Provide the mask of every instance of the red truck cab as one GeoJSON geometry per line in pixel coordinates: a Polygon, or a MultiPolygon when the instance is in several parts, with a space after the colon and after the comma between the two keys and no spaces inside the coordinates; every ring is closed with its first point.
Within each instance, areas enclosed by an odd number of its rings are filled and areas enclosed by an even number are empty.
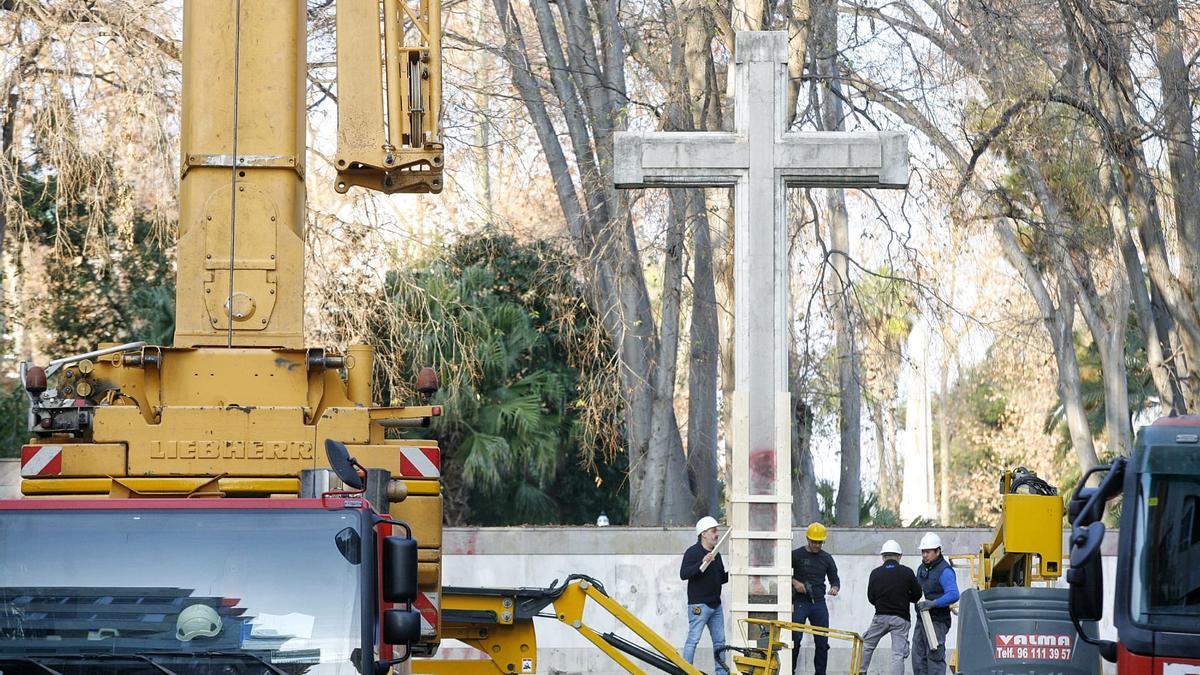
{"type": "Polygon", "coordinates": [[[354,675],[384,673],[408,656],[406,644],[419,638],[419,617],[410,605],[416,593],[416,541],[391,533],[404,525],[379,516],[362,497],[325,497],[309,499],[46,499],[0,500],[0,673],[179,673],[308,673],[314,675],[354,675]]]}
{"type": "Polygon", "coordinates": [[[1072,522],[1071,567],[1066,576],[1071,588],[1071,614],[1082,637],[1099,646],[1103,657],[1116,663],[1119,675],[1189,675],[1200,672],[1200,416],[1166,417],[1139,431],[1132,456],[1116,458],[1110,465],[1095,467],[1084,476],[1071,499],[1069,515],[1072,522]],[[1103,520],[1106,502],[1122,496],[1112,619],[1118,633],[1117,643],[1085,635],[1078,622],[1100,619],[1103,613],[1103,574],[1100,561],[1100,547],[1105,531],[1103,520]],[[1102,475],[1098,487],[1086,486],[1093,473],[1102,475]]]}

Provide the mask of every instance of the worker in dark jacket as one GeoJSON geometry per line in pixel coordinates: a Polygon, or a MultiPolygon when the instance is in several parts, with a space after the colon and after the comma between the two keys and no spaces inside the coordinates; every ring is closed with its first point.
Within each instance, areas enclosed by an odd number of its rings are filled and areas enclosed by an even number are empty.
{"type": "Polygon", "coordinates": [[[725,570],[721,556],[716,550],[718,522],[713,518],[706,515],[696,523],[697,542],[684,553],[680,571],[680,578],[687,581],[687,593],[689,630],[683,653],[684,659],[689,663],[693,663],[694,654],[704,629],[707,625],[713,645],[717,675],[727,675],[729,671],[724,663],[725,632],[721,602],[721,586],[728,582],[729,576],[725,570]]]}
{"type": "Polygon", "coordinates": [[[902,553],[900,545],[894,540],[887,540],[879,550],[884,563],[871,572],[867,590],[868,601],[875,607],[875,614],[869,627],[863,635],[863,655],[859,673],[865,675],[869,667],[873,652],[880,641],[886,635],[891,634],[892,659],[889,675],[904,675],[906,659],[909,653],[910,605],[919,601],[922,596],[922,590],[913,571],[899,564],[902,553]]]}
{"type": "Polygon", "coordinates": [[[919,625],[913,632],[912,654],[914,675],[944,675],[946,671],[945,654],[945,639],[951,627],[951,617],[950,606],[958,600],[960,595],[954,570],[948,561],[943,557],[940,537],[934,533],[925,533],[919,544],[923,561],[916,569],[916,575],[925,598],[917,603],[918,612],[929,611],[938,644],[930,644],[923,627],[919,625]]]}
{"type": "MultiPolygon", "coordinates": [[[[826,591],[825,580],[829,581],[828,596],[837,596],[840,590],[840,581],[833,557],[822,549],[828,534],[825,526],[814,521],[806,530],[807,545],[792,550],[793,622],[825,627],[829,627],[829,612],[825,601],[826,591]]],[[[829,645],[828,637],[814,635],[815,650],[814,659],[815,675],[826,675],[829,645]]],[[[792,673],[796,669],[803,632],[793,631],[792,673]]]]}

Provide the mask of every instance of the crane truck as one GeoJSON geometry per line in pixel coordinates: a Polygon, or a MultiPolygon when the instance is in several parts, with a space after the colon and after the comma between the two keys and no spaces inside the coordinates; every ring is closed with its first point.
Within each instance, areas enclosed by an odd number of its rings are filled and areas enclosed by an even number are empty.
{"type": "Polygon", "coordinates": [[[1130,457],[1118,457],[1108,464],[1090,468],[1073,492],[1068,510],[1072,526],[1070,542],[1070,613],[1083,638],[1097,647],[1105,659],[1116,664],[1117,675],[1186,675],[1200,672],[1200,416],[1166,416],[1139,430],[1130,457]],[[1106,504],[1119,497],[1121,501],[1115,582],[1106,588],[1100,555],[1106,529],[1106,504]],[[1095,632],[1082,629],[1081,623],[1102,619],[1106,596],[1112,599],[1112,618],[1118,641],[1101,640],[1095,632]]]}
{"type": "MultiPolygon", "coordinates": [[[[435,405],[375,406],[372,399],[373,349],[363,344],[337,351],[306,345],[303,312],[306,167],[307,6],[304,0],[186,0],[183,4],[183,65],[176,313],[173,345],[103,344],[86,353],[21,365],[32,440],[21,449],[21,500],[0,501],[0,673],[384,673],[413,656],[431,654],[438,648],[441,524],[440,460],[436,442],[392,439],[389,429],[426,426],[441,410],[435,405]]],[[[442,187],[440,8],[435,0],[345,0],[337,5],[338,135],[336,192],[359,186],[387,193],[439,192],[442,187]]],[[[431,369],[418,376],[417,389],[427,395],[438,388],[431,369]]]]}

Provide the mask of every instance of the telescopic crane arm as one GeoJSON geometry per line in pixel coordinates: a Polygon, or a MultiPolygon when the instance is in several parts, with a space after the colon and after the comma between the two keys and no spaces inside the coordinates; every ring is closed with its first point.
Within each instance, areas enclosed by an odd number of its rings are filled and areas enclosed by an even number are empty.
{"type": "Polygon", "coordinates": [[[439,123],[441,103],[441,25],[439,0],[384,0],[382,19],[377,2],[350,2],[342,0],[337,7],[337,43],[339,112],[336,191],[343,193],[355,185],[387,193],[406,192],[440,192],[442,188],[443,148],[439,123]],[[382,22],[383,43],[372,40],[382,22]]]}
{"type": "MultiPolygon", "coordinates": [[[[297,0],[194,0],[184,4],[183,90],[176,347],[304,347],[304,240],[306,173],[305,110],[307,32],[305,3],[297,0]]],[[[337,191],[345,193],[353,184],[385,193],[442,191],[443,148],[440,129],[441,65],[440,0],[343,0],[337,3],[338,110],[337,191]]]]}
{"type": "MultiPolygon", "coordinates": [[[[184,0],[175,331],[172,346],[103,343],[86,353],[54,360],[45,368],[23,363],[20,374],[30,401],[31,442],[22,448],[22,493],[28,496],[190,496],[219,494],[229,498],[296,495],[300,488],[299,473],[328,463],[317,450],[328,439],[343,441],[366,466],[386,468],[406,485],[404,500],[390,504],[389,516],[413,524],[417,543],[421,639],[413,653],[433,654],[438,646],[442,511],[440,455],[435,441],[390,438],[388,429],[426,426],[442,409],[435,405],[376,407],[373,392],[374,348],[354,343],[340,351],[307,345],[304,312],[307,166],[306,112],[309,5],[305,0],[184,0]]],[[[337,0],[338,150],[334,160],[339,193],[354,185],[386,192],[440,192],[442,183],[440,0],[337,0]]],[[[433,376],[417,386],[425,402],[437,386],[433,376]]]]}

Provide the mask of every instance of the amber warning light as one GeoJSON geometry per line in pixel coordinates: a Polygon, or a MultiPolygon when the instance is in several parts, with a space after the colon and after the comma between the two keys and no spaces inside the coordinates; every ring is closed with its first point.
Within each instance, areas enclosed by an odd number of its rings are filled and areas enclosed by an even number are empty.
{"type": "Polygon", "coordinates": [[[416,382],[416,389],[423,397],[427,399],[437,392],[439,388],[438,376],[432,367],[426,366],[419,371],[416,382]]]}

